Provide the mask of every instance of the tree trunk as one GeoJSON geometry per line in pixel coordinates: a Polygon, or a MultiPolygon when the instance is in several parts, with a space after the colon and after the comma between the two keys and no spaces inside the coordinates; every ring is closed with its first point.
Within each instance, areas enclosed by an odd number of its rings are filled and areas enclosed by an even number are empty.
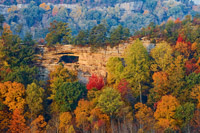
{"type": "Polygon", "coordinates": [[[142,89],[140,81],[139,83],[140,95],[140,101],[142,104],[142,89]]]}
{"type": "MultiPolygon", "coordinates": [[[[32,123],[32,109],[31,111],[31,123],[32,123]]],[[[31,133],[32,131],[32,124],[31,124],[30,129],[31,133]]]]}
{"type": "Polygon", "coordinates": [[[121,126],[119,118],[118,119],[118,132],[120,133],[121,131],[121,126]]]}
{"type": "Polygon", "coordinates": [[[188,122],[187,127],[187,133],[190,133],[190,126],[188,122]]]}
{"type": "Polygon", "coordinates": [[[111,129],[112,133],[116,133],[114,131],[114,125],[112,115],[110,119],[111,121],[111,129]]]}

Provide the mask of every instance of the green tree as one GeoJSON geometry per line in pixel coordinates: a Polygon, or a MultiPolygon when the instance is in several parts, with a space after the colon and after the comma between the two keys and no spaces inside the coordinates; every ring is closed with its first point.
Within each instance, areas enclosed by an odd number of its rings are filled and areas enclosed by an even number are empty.
{"type": "Polygon", "coordinates": [[[143,45],[141,41],[137,40],[136,39],[135,43],[134,43],[127,48],[125,52],[125,56],[124,57],[126,66],[123,72],[122,77],[127,80],[130,84],[135,90],[137,96],[140,95],[140,101],[142,104],[142,85],[148,81],[150,75],[150,71],[149,66],[150,65],[149,61],[149,57],[147,51],[143,45]]]}
{"type": "Polygon", "coordinates": [[[51,97],[50,95],[49,99],[54,99],[54,97],[57,91],[64,82],[72,82],[77,81],[77,73],[72,71],[70,71],[66,68],[63,67],[65,66],[60,65],[56,67],[54,72],[53,70],[50,74],[50,85],[51,97]]]}
{"type": "Polygon", "coordinates": [[[78,103],[78,101],[86,95],[86,90],[85,86],[84,86],[81,84],[77,82],[67,83],[67,82],[63,84],[57,91],[55,97],[55,101],[58,106],[59,106],[59,110],[62,112],[73,111],[76,107],[78,103]]]}
{"type": "Polygon", "coordinates": [[[122,61],[119,57],[110,57],[108,61],[107,60],[106,68],[108,72],[108,75],[107,80],[109,84],[119,83],[117,82],[119,82],[121,78],[120,78],[122,71],[123,73],[124,67],[122,61]]]}
{"type": "Polygon", "coordinates": [[[100,47],[104,47],[107,39],[106,34],[107,36],[107,31],[105,26],[103,24],[99,24],[99,25],[93,27],[90,32],[89,37],[89,42],[92,46],[93,48],[100,47]]]}
{"type": "Polygon", "coordinates": [[[192,103],[185,103],[184,105],[180,105],[176,110],[175,117],[178,121],[181,127],[182,128],[187,126],[187,132],[190,133],[190,124],[189,126],[190,121],[193,117],[195,109],[195,105],[192,103]]]}
{"type": "Polygon", "coordinates": [[[167,22],[165,26],[165,34],[167,42],[174,44],[176,43],[178,36],[178,28],[176,28],[176,24],[171,20],[167,22]]]}
{"type": "Polygon", "coordinates": [[[113,133],[114,130],[113,119],[116,114],[120,111],[120,108],[124,105],[124,101],[123,103],[120,93],[116,90],[112,88],[106,87],[108,88],[103,89],[102,94],[99,96],[98,101],[97,107],[99,107],[102,111],[104,113],[108,114],[110,117],[111,123],[111,127],[113,133]]]}
{"type": "Polygon", "coordinates": [[[4,29],[3,28],[2,25],[5,20],[5,18],[1,13],[0,18],[0,31],[4,29]]]}
{"type": "Polygon", "coordinates": [[[154,61],[154,62],[151,67],[153,67],[151,68],[155,71],[159,71],[160,70],[164,71],[169,67],[172,62],[173,58],[172,55],[173,51],[170,45],[166,43],[162,42],[164,43],[161,43],[157,44],[155,48],[151,50],[151,56],[153,57],[154,61]]]}
{"type": "Polygon", "coordinates": [[[121,97],[120,93],[116,90],[112,88],[106,87],[108,88],[103,89],[102,93],[99,97],[97,106],[100,107],[103,112],[111,116],[112,116],[119,111],[120,107],[124,104],[121,98],[121,97]]]}
{"type": "Polygon", "coordinates": [[[45,40],[46,38],[47,44],[48,46],[52,46],[58,43],[63,44],[70,43],[71,41],[71,31],[68,27],[68,24],[66,23],[54,21],[51,23],[50,24],[49,33],[47,34],[45,40]]]}
{"type": "Polygon", "coordinates": [[[25,85],[31,83],[32,83],[33,78],[35,78],[37,73],[37,70],[35,66],[34,68],[34,63],[36,58],[33,44],[29,45],[28,43],[32,42],[32,38],[30,36],[28,40],[23,42],[18,36],[12,34],[12,32],[10,29],[9,25],[4,25],[4,30],[2,35],[2,39],[0,42],[0,57],[2,68],[2,70],[0,76],[3,82],[4,81],[16,81],[25,85]],[[9,69],[9,71],[6,71],[6,69],[9,69]]]}
{"type": "Polygon", "coordinates": [[[43,107],[44,91],[44,89],[40,87],[35,83],[31,83],[33,84],[29,84],[27,87],[26,94],[26,103],[27,103],[32,116],[37,116],[40,112],[41,110],[42,112],[43,107]]]}
{"type": "MultiPolygon", "coordinates": [[[[26,86],[28,84],[32,83],[35,78],[36,80],[37,74],[37,67],[30,67],[27,65],[25,66],[15,67],[10,70],[11,71],[7,73],[5,72],[6,70],[2,71],[2,75],[0,75],[1,78],[2,76],[2,82],[9,81],[21,83],[25,85],[26,86]]],[[[10,69],[6,69],[8,70],[10,69]]]]}
{"type": "Polygon", "coordinates": [[[170,90],[171,88],[171,92],[174,96],[179,97],[181,91],[185,84],[185,58],[184,60],[183,56],[178,56],[178,57],[174,59],[172,63],[171,63],[169,68],[166,70],[168,71],[166,71],[169,76],[168,75],[169,83],[168,83],[170,90]]]}
{"type": "Polygon", "coordinates": [[[85,45],[89,43],[88,37],[89,35],[89,31],[86,31],[82,30],[78,32],[80,33],[75,37],[74,44],[79,45],[85,45]]]}
{"type": "Polygon", "coordinates": [[[111,46],[114,46],[120,43],[120,41],[125,40],[130,36],[130,32],[128,28],[123,28],[120,24],[119,26],[111,31],[110,36],[110,40],[111,46]]]}

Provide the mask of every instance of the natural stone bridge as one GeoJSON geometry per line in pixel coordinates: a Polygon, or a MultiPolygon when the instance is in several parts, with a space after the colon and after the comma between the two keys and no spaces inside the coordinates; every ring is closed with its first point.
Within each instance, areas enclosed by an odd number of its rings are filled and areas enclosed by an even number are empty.
{"type": "MultiPolygon", "coordinates": [[[[61,62],[65,65],[63,66],[67,68],[70,70],[74,70],[78,71],[79,80],[82,80],[83,82],[87,82],[87,77],[88,77],[92,74],[100,75],[104,77],[106,77],[107,73],[106,68],[106,64],[109,58],[114,56],[117,57],[123,57],[124,51],[128,45],[133,43],[133,41],[128,42],[130,43],[124,43],[112,48],[108,47],[104,49],[101,48],[94,52],[91,52],[91,51],[90,47],[79,47],[71,45],[63,45],[57,46],[53,49],[51,48],[43,47],[43,54],[42,54],[40,59],[41,59],[39,63],[43,72],[43,76],[47,78],[47,76],[49,72],[54,70],[57,65],[61,62]],[[45,68],[45,73],[44,71],[45,68]]],[[[143,41],[144,45],[149,46],[150,42],[148,41],[143,41]]]]}

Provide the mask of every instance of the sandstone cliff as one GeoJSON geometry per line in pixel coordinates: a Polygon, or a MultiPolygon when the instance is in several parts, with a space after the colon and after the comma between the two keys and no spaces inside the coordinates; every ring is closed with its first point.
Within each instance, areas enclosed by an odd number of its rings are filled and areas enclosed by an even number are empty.
{"type": "MultiPolygon", "coordinates": [[[[87,78],[92,74],[100,75],[104,77],[107,77],[106,64],[109,58],[115,56],[123,58],[123,55],[125,50],[127,46],[133,43],[133,40],[130,40],[129,43],[120,44],[116,47],[111,48],[108,46],[107,48],[103,49],[99,49],[95,52],[91,52],[90,47],[79,47],[71,45],[64,45],[58,46],[54,49],[46,48],[48,47],[43,47],[43,55],[41,55],[40,65],[41,67],[42,74],[46,79],[49,72],[54,70],[57,65],[61,62],[65,65],[63,66],[69,69],[69,70],[73,70],[78,71],[79,80],[83,82],[87,82],[87,78]],[[68,57],[66,62],[63,59],[63,57],[68,57]],[[71,62],[66,63],[70,58],[71,56],[72,60],[69,61],[71,62]],[[78,59],[73,61],[72,57],[76,57],[76,58],[73,59],[78,59]]],[[[143,40],[143,43],[145,47],[146,47],[148,51],[155,46],[149,42],[151,41],[145,40],[143,40]]]]}

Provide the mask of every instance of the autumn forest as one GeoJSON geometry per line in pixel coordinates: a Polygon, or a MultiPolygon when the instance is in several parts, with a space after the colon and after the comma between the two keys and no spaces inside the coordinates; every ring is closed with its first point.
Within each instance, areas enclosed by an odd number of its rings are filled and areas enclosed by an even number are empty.
{"type": "Polygon", "coordinates": [[[47,33],[44,39],[35,40],[30,32],[22,37],[12,31],[11,26],[7,23],[4,15],[0,15],[0,132],[3,133],[138,133],[168,133],[179,132],[196,133],[200,132],[200,14],[195,14],[194,16],[186,15],[183,19],[177,18],[176,19],[170,18],[167,21],[160,24],[151,23],[137,31],[131,33],[129,28],[119,25],[111,29],[104,23],[98,24],[87,30],[80,30],[76,35],[72,35],[69,24],[64,22],[55,20],[50,23],[47,33]],[[93,53],[99,49],[103,49],[108,46],[112,47],[116,47],[124,42],[129,43],[122,57],[111,57],[106,63],[107,77],[100,75],[91,73],[86,85],[78,80],[78,71],[68,70],[62,62],[57,65],[54,70],[49,73],[47,81],[40,79],[40,73],[38,63],[38,55],[42,55],[39,46],[44,46],[50,49],[60,45],[72,44],[78,47],[90,47],[93,53]],[[142,40],[149,40],[153,47],[148,51],[144,46],[142,40]]]}

